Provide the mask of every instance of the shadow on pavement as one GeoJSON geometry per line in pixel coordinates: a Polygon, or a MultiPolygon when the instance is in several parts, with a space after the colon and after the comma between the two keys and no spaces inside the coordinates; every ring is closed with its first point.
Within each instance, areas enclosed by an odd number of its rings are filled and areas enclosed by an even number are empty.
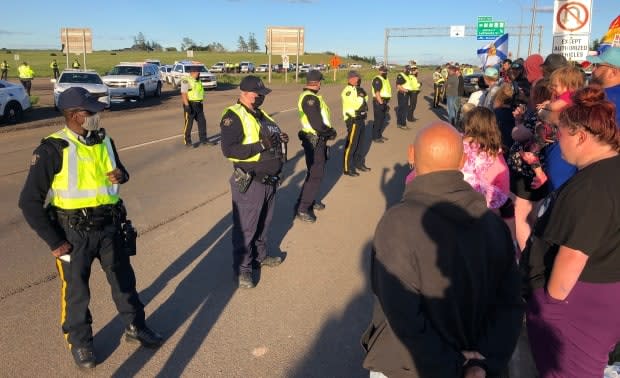
{"type": "Polygon", "coordinates": [[[428,104],[428,109],[436,115],[439,119],[444,121],[448,121],[448,116],[447,111],[444,107],[440,105],[439,107],[435,108],[433,106],[433,97],[429,96],[424,96],[424,101],[425,99],[428,104]]]}
{"type": "MultiPolygon", "coordinates": [[[[309,353],[293,370],[289,377],[307,378],[312,377],[367,377],[369,373],[362,366],[364,355],[360,342],[361,336],[368,326],[371,320],[373,300],[369,279],[369,268],[372,240],[365,244],[360,254],[359,267],[364,277],[365,285],[363,290],[350,301],[342,315],[331,318],[325,323],[309,353]]],[[[406,164],[395,164],[393,175],[388,180],[386,171],[382,177],[381,189],[387,204],[393,204],[401,200],[405,177],[409,170],[406,164]]],[[[366,238],[372,238],[371,234],[366,238]]]]}
{"type": "Polygon", "coordinates": [[[341,315],[331,317],[325,324],[305,357],[287,376],[296,378],[329,377],[368,377],[368,372],[361,367],[364,355],[360,342],[360,338],[370,322],[372,313],[372,297],[368,280],[369,274],[369,257],[372,243],[368,242],[360,253],[359,268],[363,273],[366,284],[361,294],[356,295],[349,303],[341,315]]]}
{"type": "MultiPolygon", "coordinates": [[[[165,269],[151,285],[140,293],[141,300],[147,305],[168,285],[176,285],[175,292],[147,318],[147,324],[162,333],[166,339],[176,332],[188,319],[193,318],[190,325],[175,347],[171,355],[160,372],[160,376],[180,376],[186,366],[202,343],[236,290],[236,285],[232,278],[231,270],[225,268],[231,265],[230,243],[231,213],[229,212],[200,239],[196,242],[175,261],[165,269]],[[199,259],[200,260],[190,273],[177,284],[173,280],[199,259]],[[210,249],[209,254],[204,253],[210,249]]],[[[100,358],[104,360],[116,349],[122,336],[123,327],[118,316],[95,335],[95,346],[100,358]]],[[[113,376],[118,377],[135,376],[157,351],[150,350],[140,347],[117,368],[113,376]]]]}

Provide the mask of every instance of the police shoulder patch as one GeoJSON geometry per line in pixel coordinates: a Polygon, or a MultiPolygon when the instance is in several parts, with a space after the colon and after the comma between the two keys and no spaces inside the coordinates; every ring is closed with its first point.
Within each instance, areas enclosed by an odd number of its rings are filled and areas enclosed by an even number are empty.
{"type": "Polygon", "coordinates": [[[230,126],[233,122],[232,118],[231,117],[227,117],[222,120],[222,125],[225,126],[230,126]]]}
{"type": "Polygon", "coordinates": [[[40,157],[39,155],[35,153],[35,154],[32,155],[31,162],[31,166],[34,166],[38,161],[40,157]]]}
{"type": "Polygon", "coordinates": [[[307,104],[311,106],[313,106],[315,104],[315,100],[311,98],[307,100],[307,104]]]}

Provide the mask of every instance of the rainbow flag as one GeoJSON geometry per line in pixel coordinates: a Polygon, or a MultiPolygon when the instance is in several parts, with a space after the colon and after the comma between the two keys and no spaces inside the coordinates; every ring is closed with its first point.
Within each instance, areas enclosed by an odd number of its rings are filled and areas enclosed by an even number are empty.
{"type": "Polygon", "coordinates": [[[600,54],[610,47],[620,47],[620,16],[617,16],[611,23],[608,30],[601,40],[601,42],[598,53],[600,54]]]}

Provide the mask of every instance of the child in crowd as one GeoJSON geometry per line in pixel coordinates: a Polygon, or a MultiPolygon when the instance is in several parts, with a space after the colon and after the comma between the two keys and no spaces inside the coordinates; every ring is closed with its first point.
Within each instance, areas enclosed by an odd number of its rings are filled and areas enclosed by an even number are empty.
{"type": "Polygon", "coordinates": [[[537,109],[552,112],[558,112],[573,103],[572,98],[573,93],[584,85],[584,78],[581,70],[574,66],[565,66],[553,71],[550,77],[550,85],[549,87],[552,93],[552,99],[537,104],[537,109]]]}

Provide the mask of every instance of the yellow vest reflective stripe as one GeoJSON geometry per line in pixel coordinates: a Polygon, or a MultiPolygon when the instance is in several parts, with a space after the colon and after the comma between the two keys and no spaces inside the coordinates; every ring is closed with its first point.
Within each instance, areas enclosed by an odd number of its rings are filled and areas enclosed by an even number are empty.
{"type": "Polygon", "coordinates": [[[358,96],[357,87],[352,85],[347,85],[341,93],[342,102],[343,106],[343,116],[345,121],[350,117],[355,117],[355,112],[361,107],[365,100],[367,100],[367,96],[363,97],[358,96]]]}
{"type": "Polygon", "coordinates": [[[117,203],[119,199],[119,185],[111,183],[106,174],[116,168],[116,163],[110,138],[106,136],[103,143],[90,146],[85,145],[78,140],[75,134],[65,127],[64,129],[49,136],[48,138],[62,139],[68,143],[68,147],[64,148],[62,154],[62,167],[60,172],[55,175],[50,188],[50,202],[53,206],[67,210],[113,204],[117,203]]]}
{"type": "Polygon", "coordinates": [[[445,81],[444,77],[443,76],[440,72],[434,72],[433,75],[433,82],[436,83],[440,83],[445,81]]]}
{"type": "Polygon", "coordinates": [[[1,63],[0,64],[0,69],[5,70],[7,70],[9,67],[9,65],[4,63],[5,62],[1,63]]]}
{"type": "Polygon", "coordinates": [[[308,90],[304,90],[300,96],[298,102],[298,113],[301,121],[302,127],[301,131],[312,134],[316,135],[316,131],[311,126],[306,114],[303,112],[302,103],[304,98],[308,95],[312,95],[318,98],[320,103],[320,107],[323,123],[327,126],[331,128],[330,117],[330,111],[328,107],[321,96],[313,92],[308,90]]]}
{"type": "Polygon", "coordinates": [[[57,62],[51,62],[50,64],[50,68],[57,68],[58,66],[57,62]]]}
{"type": "Polygon", "coordinates": [[[183,79],[188,81],[188,83],[191,89],[187,93],[189,102],[190,101],[203,101],[204,97],[204,89],[201,82],[199,80],[195,80],[193,77],[189,76],[189,77],[183,79]]]}
{"type": "Polygon", "coordinates": [[[34,75],[34,71],[32,70],[30,66],[28,66],[20,65],[18,68],[18,72],[19,78],[24,79],[32,79],[34,75]]]}
{"type": "Polygon", "coordinates": [[[412,75],[408,75],[408,74],[404,72],[400,72],[398,75],[402,77],[405,81],[401,86],[405,89],[409,91],[410,91],[414,90],[413,85],[411,78],[412,75]]]}
{"type": "MultiPolygon", "coordinates": [[[[378,78],[382,83],[382,87],[380,93],[380,97],[385,98],[391,98],[392,96],[392,91],[391,86],[389,80],[386,79],[379,75],[378,75],[374,78],[378,78]]],[[[374,88],[373,86],[373,93],[375,93],[374,88]]]]}
{"type": "MultiPolygon", "coordinates": [[[[261,124],[242,104],[236,104],[225,109],[222,116],[229,110],[236,114],[240,119],[242,123],[244,131],[244,138],[242,142],[244,145],[256,143],[260,142],[260,134],[261,124]]],[[[228,160],[235,162],[255,162],[260,160],[260,153],[258,153],[246,159],[238,159],[229,157],[228,160]]],[[[260,109],[262,115],[275,124],[275,122],[267,113],[260,109]]]]}
{"type": "Polygon", "coordinates": [[[409,77],[411,85],[413,91],[419,91],[421,86],[421,85],[417,78],[414,74],[410,74],[409,77]]]}

